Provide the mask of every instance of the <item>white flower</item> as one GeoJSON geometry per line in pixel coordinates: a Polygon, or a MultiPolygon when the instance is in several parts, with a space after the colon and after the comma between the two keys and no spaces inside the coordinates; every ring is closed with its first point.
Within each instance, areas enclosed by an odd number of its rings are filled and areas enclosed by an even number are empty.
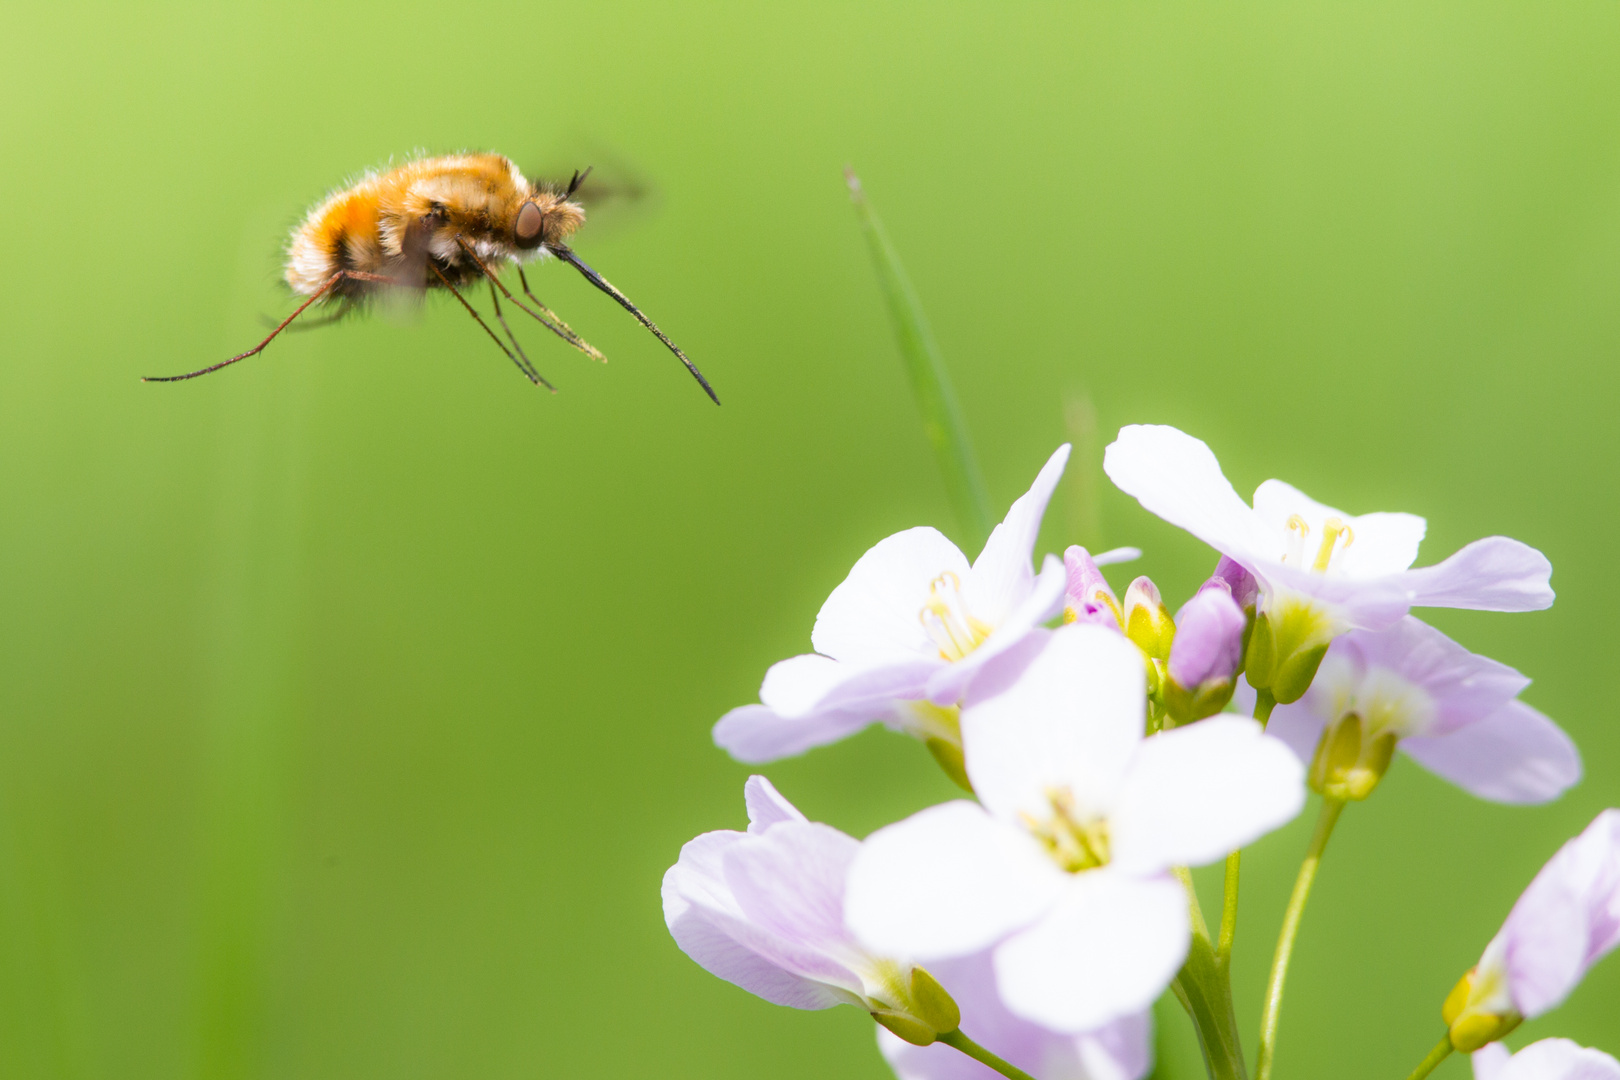
{"type": "MultiPolygon", "coordinates": [[[[1152,1016],[1145,1011],[1115,1021],[1097,1030],[1065,1035],[1010,1014],[997,994],[990,954],[984,951],[972,957],[936,963],[929,968],[960,1005],[963,1029],[990,1052],[1041,1080],[1139,1080],[1152,1066],[1152,1016]]],[[[944,1045],[915,1046],[880,1028],[878,1036],[880,1050],[900,1080],[1001,1080],[1001,1074],[944,1045]]]]}
{"type": "Polygon", "coordinates": [[[1336,784],[1345,790],[1330,793],[1342,798],[1362,798],[1371,791],[1397,746],[1426,768],[1481,798],[1508,803],[1541,803],[1555,798],[1581,778],[1580,756],[1571,740],[1554,722],[1516,697],[1531,681],[1508,666],[1470,652],[1415,617],[1407,616],[1383,632],[1353,631],[1333,642],[1307,695],[1296,704],[1277,706],[1267,730],[1289,744],[1312,768],[1313,787],[1336,784]]]}
{"type": "Polygon", "coordinates": [[[1178,970],[1189,944],[1188,900],[1169,868],[1211,862],[1292,818],[1303,804],[1303,769],[1290,751],[1248,719],[1221,716],[1145,740],[1145,674],[1139,650],[1115,631],[1079,623],[1039,635],[1040,652],[1031,661],[988,667],[963,710],[962,726],[967,772],[983,805],[958,801],[930,808],[868,837],[850,870],[845,916],[859,939],[880,952],[923,960],[966,956],[992,946],[997,985],[1008,1008],[1017,1016],[1065,1033],[1090,1030],[1147,1008],[1178,970]]]}
{"type": "Polygon", "coordinates": [[[1471,1054],[1475,1080],[1620,1080],[1620,1063],[1613,1057],[1599,1050],[1582,1047],[1568,1039],[1551,1038],[1538,1041],[1513,1054],[1500,1042],[1492,1043],[1471,1054]]]}
{"type": "Polygon", "coordinates": [[[810,822],[763,777],[754,776],[744,786],[750,822],[747,833],[725,830],[705,833],[683,846],[679,860],[665,875],[662,890],[666,924],[679,947],[711,973],[778,1005],[815,1010],[849,1003],[872,1013],[879,1022],[923,1040],[957,1028],[955,1007],[927,973],[862,947],[844,926],[843,907],[846,871],[861,843],[829,826],[810,822]]]}
{"type": "Polygon", "coordinates": [[[1268,480],[1256,490],[1252,509],[1237,495],[1206,444],[1172,427],[1139,425],[1124,427],[1105,453],[1104,469],[1114,483],[1151,512],[1188,531],[1250,571],[1260,583],[1259,616],[1248,659],[1251,681],[1283,702],[1296,700],[1304,691],[1328,642],[1343,630],[1388,628],[1414,607],[1447,607],[1502,611],[1538,610],[1553,603],[1548,560],[1537,550],[1502,536],[1475,541],[1437,565],[1412,570],[1426,526],[1422,518],[1398,512],[1353,516],[1317,502],[1280,480],[1268,480]]]}
{"type": "Polygon", "coordinates": [[[752,763],[771,761],[843,738],[878,720],[928,741],[937,754],[959,755],[957,704],[984,663],[1018,645],[1031,631],[1057,614],[1062,606],[1065,576],[1061,562],[1049,555],[1038,577],[1030,561],[1044,511],[1066,464],[1070,448],[1065,444],[1052,455],[1027,493],[1015,502],[972,566],[958,548],[934,528],[918,527],[890,536],[865,553],[820,609],[811,637],[815,652],[779,662],[768,671],[760,692],[761,704],[733,709],[714,726],[715,742],[739,760],[752,763]]]}
{"type": "Polygon", "coordinates": [[[1523,1020],[1544,1014],[1567,998],[1594,962],[1620,944],[1620,809],[1608,809],[1599,814],[1583,833],[1565,844],[1548,862],[1517,901],[1498,934],[1488,944],[1478,964],[1455,987],[1442,1010],[1454,1048],[1469,1052],[1504,1036],[1523,1020]]]}

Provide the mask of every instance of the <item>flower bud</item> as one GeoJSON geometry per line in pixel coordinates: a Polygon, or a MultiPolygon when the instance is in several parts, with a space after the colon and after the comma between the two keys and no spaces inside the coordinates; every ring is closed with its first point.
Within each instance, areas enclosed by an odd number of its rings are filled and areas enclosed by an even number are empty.
{"type": "Polygon", "coordinates": [[[1118,630],[1124,626],[1117,599],[1086,548],[1076,545],[1068,548],[1064,556],[1067,581],[1063,619],[1065,623],[1082,622],[1106,626],[1118,630]]]}
{"type": "Polygon", "coordinates": [[[1367,799],[1391,764],[1397,740],[1397,732],[1385,730],[1369,737],[1364,720],[1359,713],[1350,712],[1325,727],[1308,773],[1310,787],[1325,797],[1342,801],[1357,801],[1367,799]]]}
{"type": "Polygon", "coordinates": [[[1510,1034],[1524,1018],[1509,1005],[1498,1003],[1506,997],[1490,978],[1481,979],[1478,967],[1467,972],[1453,988],[1442,1007],[1442,1019],[1448,1026],[1448,1034],[1454,1050],[1465,1053],[1471,1053],[1510,1034]]]}
{"type": "Polygon", "coordinates": [[[1298,700],[1309,687],[1335,633],[1341,628],[1327,612],[1310,602],[1290,597],[1258,615],[1249,639],[1245,660],[1247,680],[1258,690],[1268,690],[1277,703],[1286,704],[1298,700]]]}
{"type": "Polygon", "coordinates": [[[1136,644],[1149,659],[1163,663],[1168,660],[1176,630],[1176,626],[1163,602],[1160,592],[1149,578],[1143,576],[1135,579],[1128,588],[1124,600],[1122,621],[1126,636],[1136,644]]]}
{"type": "Polygon", "coordinates": [[[1249,611],[1256,607],[1258,596],[1258,583],[1255,577],[1241,565],[1223,554],[1209,582],[1223,581],[1228,587],[1232,597],[1240,609],[1249,611]]]}
{"type": "Polygon", "coordinates": [[[1168,677],[1163,698],[1172,720],[1181,725],[1220,712],[1230,700],[1243,653],[1243,639],[1247,621],[1243,611],[1232,596],[1228,582],[1215,576],[1175,615],[1175,632],[1168,659],[1168,677]]]}
{"type": "Polygon", "coordinates": [[[955,1030],[960,1026],[960,1010],[951,995],[922,967],[913,967],[909,983],[909,995],[902,1008],[876,1008],[871,1013],[875,1021],[904,1041],[913,1045],[926,1046],[936,1041],[938,1037],[955,1030]]]}

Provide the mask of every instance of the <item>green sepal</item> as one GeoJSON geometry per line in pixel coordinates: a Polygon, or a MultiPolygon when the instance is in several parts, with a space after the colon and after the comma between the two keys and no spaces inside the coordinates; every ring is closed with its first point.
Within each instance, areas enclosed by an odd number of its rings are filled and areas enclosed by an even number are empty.
{"type": "Polygon", "coordinates": [[[974,789],[965,769],[965,759],[961,745],[938,736],[931,736],[925,740],[925,745],[946,775],[961,788],[970,794],[975,794],[974,789]]]}

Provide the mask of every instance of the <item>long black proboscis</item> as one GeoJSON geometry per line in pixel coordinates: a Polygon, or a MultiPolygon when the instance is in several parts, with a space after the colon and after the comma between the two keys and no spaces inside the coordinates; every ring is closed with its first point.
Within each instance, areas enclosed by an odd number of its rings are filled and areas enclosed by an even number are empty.
{"type": "Polygon", "coordinates": [[[620,291],[579,258],[570,248],[560,245],[547,245],[548,249],[577,270],[593,285],[613,298],[636,318],[673,352],[697,381],[715,404],[720,405],[717,395],[701,372],[677,346],[620,291]]]}

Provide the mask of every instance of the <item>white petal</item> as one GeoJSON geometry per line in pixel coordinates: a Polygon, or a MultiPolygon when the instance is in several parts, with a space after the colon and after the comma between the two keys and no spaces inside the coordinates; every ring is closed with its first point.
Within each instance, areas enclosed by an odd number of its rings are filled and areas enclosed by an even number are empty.
{"type": "Polygon", "coordinates": [[[748,833],[759,834],[773,825],[788,821],[806,822],[807,818],[777,791],[773,784],[765,776],[753,775],[745,782],[744,796],[749,819],[748,833]]]}
{"type": "Polygon", "coordinates": [[[1545,609],[1553,604],[1554,593],[1550,586],[1551,565],[1542,553],[1520,542],[1506,537],[1489,537],[1471,543],[1437,565],[1411,570],[1402,575],[1413,607],[1442,607],[1498,611],[1525,611],[1545,609]]]}
{"type": "Polygon", "coordinates": [[[1507,1047],[1499,1042],[1492,1042],[1470,1055],[1475,1080],[1505,1080],[1504,1071],[1511,1055],[1507,1047]]]}
{"type": "Polygon", "coordinates": [[[761,764],[802,753],[806,750],[840,740],[861,730],[876,720],[886,718],[887,714],[875,708],[838,710],[801,717],[783,717],[764,705],[748,705],[731,710],[715,724],[712,735],[716,745],[725,750],[738,761],[750,764],[761,764]]]}
{"type": "Polygon", "coordinates": [[[1092,561],[1094,565],[1099,567],[1109,565],[1121,564],[1135,561],[1141,558],[1143,553],[1140,548],[1126,546],[1111,549],[1092,556],[1092,561]]]}
{"type": "Polygon", "coordinates": [[[957,547],[935,529],[919,527],[889,536],[866,552],[821,608],[811,636],[814,650],[838,660],[862,666],[938,653],[924,630],[918,616],[929,596],[933,581],[947,571],[966,582],[970,565],[957,547]]]}
{"type": "Polygon", "coordinates": [[[928,699],[937,704],[946,705],[958,703],[984,666],[1010,650],[1018,649],[1029,635],[1037,631],[1041,624],[1056,616],[1063,606],[1066,575],[1062,562],[1052,555],[1047,555],[1040,574],[1027,596],[1002,622],[979,648],[957,662],[938,665],[931,670],[926,692],[928,699]]]}
{"type": "Polygon", "coordinates": [[[964,584],[964,598],[974,615],[992,625],[998,625],[1027,595],[1033,578],[1032,557],[1043,515],[1053,492],[1061,478],[1070,453],[1070,445],[1064,444],[1055,451],[1040,471],[1028,492],[1014,502],[1003,521],[995,527],[964,584]]]}
{"type": "Polygon", "coordinates": [[[1101,627],[1075,623],[1047,635],[1042,651],[1005,690],[984,700],[972,699],[961,716],[966,768],[979,799],[992,814],[1009,821],[1025,811],[1044,821],[1051,814],[1050,789],[1068,788],[1082,811],[1107,813],[1145,728],[1145,674],[1139,651],[1124,636],[1101,627]]]}
{"type": "Polygon", "coordinates": [[[1177,865],[1201,865],[1221,858],[1295,817],[1305,802],[1304,766],[1282,741],[1263,734],[1255,721],[1223,714],[1145,740],[1132,763],[1120,801],[1110,820],[1113,859],[1123,869],[1150,871],[1177,865]]]}
{"type": "Polygon", "coordinates": [[[1117,438],[1105,451],[1104,471],[1119,488],[1137,499],[1145,509],[1189,532],[1255,571],[1255,558],[1276,559],[1277,538],[1232,487],[1206,444],[1170,426],[1133,425],[1122,428],[1117,438]]]}
{"type": "Polygon", "coordinates": [[[1322,536],[1322,528],[1327,519],[1337,518],[1352,529],[1351,543],[1339,545],[1330,563],[1335,575],[1356,579],[1383,576],[1407,570],[1415,560],[1426,529],[1424,518],[1402,513],[1374,513],[1356,516],[1317,502],[1283,481],[1273,479],[1263,483],[1255,492],[1254,507],[1279,539],[1288,535],[1288,520],[1297,513],[1312,530],[1305,540],[1306,563],[1313,561],[1322,536]]]}
{"type": "Polygon", "coordinates": [[[1000,945],[994,953],[997,983],[1011,1012],[1060,1031],[1087,1031],[1147,1008],[1167,986],[1185,958],[1190,938],[1187,897],[1179,883],[1168,875],[1136,879],[1108,868],[1075,874],[1068,889],[1043,919],[1000,945]]]}
{"type": "Polygon", "coordinates": [[[1525,703],[1514,701],[1485,718],[1456,728],[1446,735],[1402,739],[1400,748],[1430,771],[1483,799],[1523,805],[1553,800],[1578,781],[1583,773],[1579,753],[1569,736],[1551,720],[1525,703]]]}
{"type": "Polygon", "coordinates": [[[1066,877],[1023,830],[995,821],[975,804],[959,800],[928,809],[869,835],[849,872],[844,917],[857,937],[877,953],[920,959],[966,955],[987,946],[1042,914],[1061,889],[1066,877]]]}
{"type": "MultiPolygon", "coordinates": [[[[1493,1076],[1480,1073],[1479,1059],[1484,1050],[1474,1054],[1476,1080],[1620,1080],[1620,1063],[1613,1057],[1599,1050],[1582,1047],[1570,1040],[1561,1038],[1548,1038],[1529,1045],[1507,1059],[1505,1049],[1501,1052],[1499,1070],[1493,1076]]],[[[1501,1044],[1491,1044],[1490,1049],[1501,1044]]]]}

